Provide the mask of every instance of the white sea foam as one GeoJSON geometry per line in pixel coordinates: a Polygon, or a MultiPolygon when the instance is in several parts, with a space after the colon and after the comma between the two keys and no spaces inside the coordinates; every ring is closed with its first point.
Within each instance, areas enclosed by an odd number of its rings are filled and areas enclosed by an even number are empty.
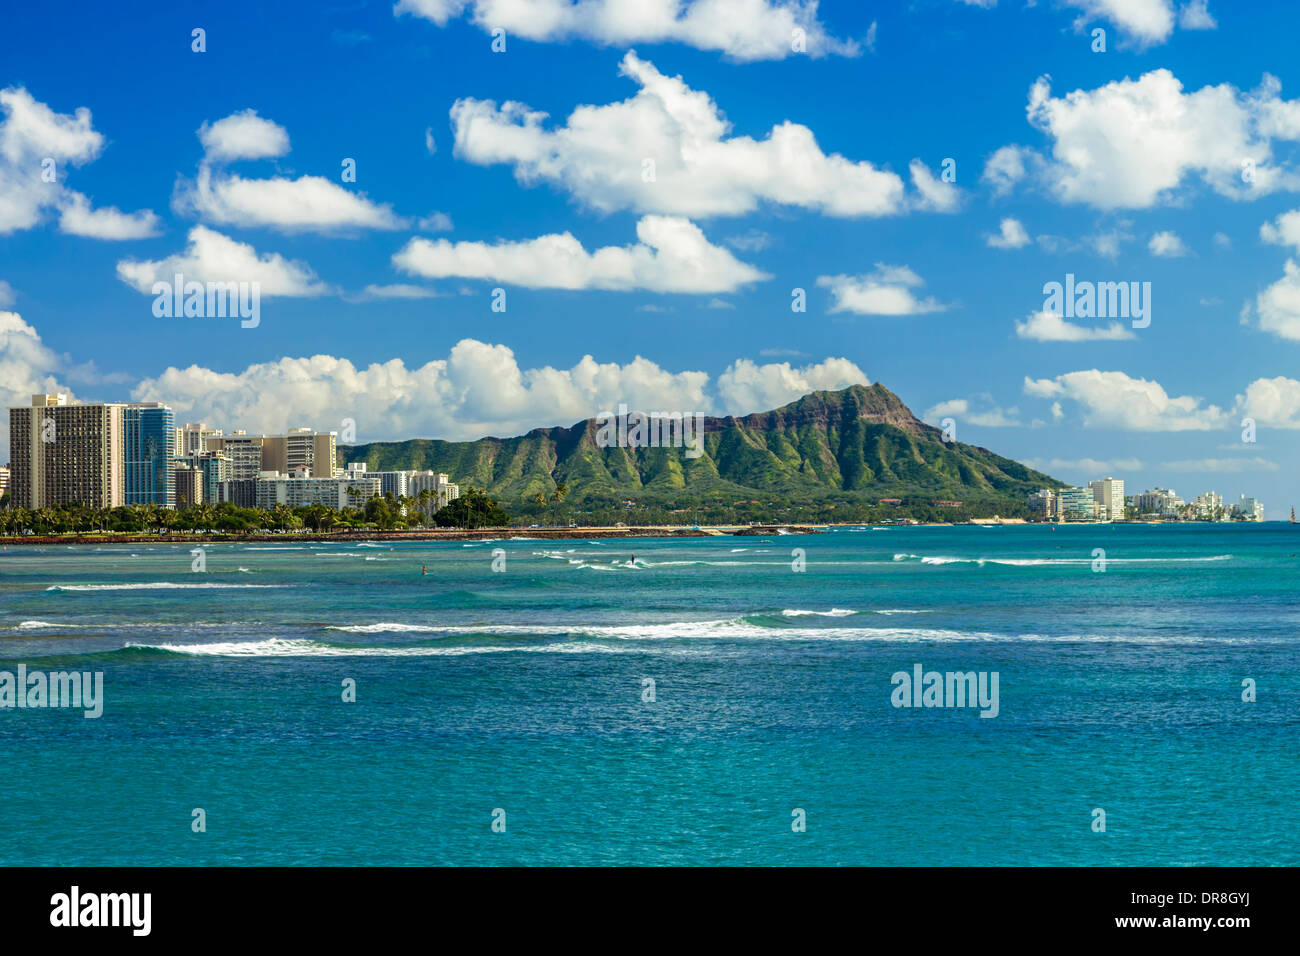
{"type": "Polygon", "coordinates": [[[426,633],[439,631],[443,628],[427,625],[421,625],[396,622],[380,622],[375,624],[361,625],[339,625],[327,626],[326,630],[333,630],[354,633],[398,633],[413,632],[426,633]]]}
{"type": "Polygon", "coordinates": [[[308,640],[275,638],[254,641],[195,644],[126,644],[127,648],[160,650],[197,656],[248,657],[419,657],[458,656],[471,654],[521,652],[532,653],[628,653],[630,649],[573,642],[531,645],[495,646],[402,647],[348,646],[331,645],[308,640]]]}
{"type": "MultiPolygon", "coordinates": [[[[892,560],[896,562],[918,561],[924,565],[972,564],[982,566],[989,564],[1018,567],[1061,566],[1090,565],[1094,559],[1085,557],[1077,558],[1014,558],[935,556],[926,556],[909,553],[895,553],[892,560]]],[[[1107,564],[1147,564],[1215,562],[1229,560],[1235,556],[1229,554],[1209,556],[1164,557],[1138,558],[1108,557],[1107,564]]]]}
{"type": "Polygon", "coordinates": [[[162,582],[144,583],[77,585],[59,585],[47,587],[46,591],[82,592],[93,591],[194,589],[261,589],[286,588],[290,585],[233,584],[235,583],[198,583],[186,584],[162,582]]]}
{"type": "MultiPolygon", "coordinates": [[[[742,617],[709,620],[611,625],[579,623],[497,625],[472,624],[458,625],[432,625],[422,628],[423,632],[456,635],[478,634],[502,637],[563,637],[577,635],[598,639],[637,641],[683,640],[742,640],[931,643],[996,642],[1099,643],[1200,643],[1208,641],[1233,643],[1233,639],[1178,635],[1087,634],[1003,634],[942,628],[856,627],[819,627],[811,628],[762,626],[742,617]]],[[[394,625],[382,625],[375,630],[391,629],[394,625]]],[[[349,629],[360,631],[366,626],[355,626],[349,629]]]]}
{"type": "Polygon", "coordinates": [[[827,611],[822,611],[798,609],[782,609],[782,616],[791,617],[810,616],[810,615],[830,617],[844,617],[857,614],[858,612],[854,610],[837,608],[833,608],[827,611]]]}

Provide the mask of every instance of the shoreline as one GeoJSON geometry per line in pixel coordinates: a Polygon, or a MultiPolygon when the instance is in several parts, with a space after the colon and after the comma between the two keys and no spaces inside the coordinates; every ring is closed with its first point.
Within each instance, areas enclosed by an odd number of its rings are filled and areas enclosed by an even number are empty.
{"type": "Polygon", "coordinates": [[[259,532],[246,534],[217,532],[149,534],[143,533],[0,536],[0,547],[28,545],[141,545],[167,543],[270,543],[290,540],[332,543],[402,541],[528,540],[567,540],[601,538],[693,538],[820,534],[832,528],[898,528],[988,526],[1035,528],[1053,525],[1060,527],[1093,526],[1101,524],[1153,526],[1206,524],[1221,525],[1253,525],[1285,522],[1206,522],[1137,520],[1118,522],[1030,522],[1023,519],[978,519],[961,523],[933,522],[876,526],[866,522],[833,522],[813,524],[731,525],[703,526],[683,525],[633,526],[584,526],[569,528],[424,529],[413,531],[300,532],[285,533],[259,532]]]}
{"type": "Polygon", "coordinates": [[[1115,524],[1165,525],[1202,524],[1227,525],[1286,524],[1283,519],[1272,522],[1161,522],[1157,520],[1131,520],[1127,522],[1030,522],[1016,518],[976,519],[971,522],[928,522],[876,525],[866,522],[827,522],[816,524],[719,524],[705,525],[683,524],[646,524],[620,528],[609,525],[585,525],[575,528],[425,528],[418,531],[252,532],[247,535],[225,532],[166,533],[162,535],[130,532],[119,535],[78,532],[73,535],[42,535],[0,536],[0,548],[16,545],[133,545],[232,542],[320,541],[324,542],[373,541],[462,541],[509,540],[570,541],[582,538],[653,537],[760,537],[774,535],[818,535],[832,528],[955,528],[979,525],[1008,528],[1075,527],[1115,524]]]}
{"type": "Polygon", "coordinates": [[[506,540],[515,539],[565,540],[599,538],[701,537],[817,534],[826,525],[781,524],[758,526],[647,526],[627,527],[589,526],[570,528],[425,529],[416,531],[314,532],[275,533],[262,532],[245,534],[215,532],[148,534],[141,533],[107,534],[80,533],[60,535],[0,536],[0,546],[19,545],[63,545],[95,544],[137,545],[167,543],[249,542],[254,543],[297,541],[337,542],[506,540]]]}

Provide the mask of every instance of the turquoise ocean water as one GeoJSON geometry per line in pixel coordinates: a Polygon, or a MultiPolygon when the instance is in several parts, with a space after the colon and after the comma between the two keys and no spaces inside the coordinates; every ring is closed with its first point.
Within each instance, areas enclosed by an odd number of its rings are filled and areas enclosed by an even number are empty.
{"type": "Polygon", "coordinates": [[[867,528],[807,536],[393,544],[209,544],[206,573],[192,573],[188,546],[12,547],[0,554],[0,669],[103,671],[104,715],[93,721],[72,710],[0,709],[0,864],[540,864],[1239,865],[1300,864],[1300,529],[1271,525],[867,528]],[[935,669],[999,673],[999,716],[983,720],[975,709],[894,708],[892,673],[935,669]],[[191,832],[193,808],[206,810],[207,832],[191,832]],[[1106,833],[1092,832],[1093,809],[1106,810],[1106,833]],[[807,832],[792,832],[794,809],[806,812],[807,832]],[[1244,679],[1256,681],[1258,700],[1242,701],[1244,679]],[[344,680],[356,681],[356,702],[342,701],[344,680]],[[1106,572],[1093,571],[1095,548],[1106,550],[1106,572]],[[491,830],[496,808],[505,811],[506,833],[491,830]],[[794,548],[805,550],[806,570],[792,571],[794,548]],[[492,571],[494,548],[504,551],[505,571],[492,571]]]}

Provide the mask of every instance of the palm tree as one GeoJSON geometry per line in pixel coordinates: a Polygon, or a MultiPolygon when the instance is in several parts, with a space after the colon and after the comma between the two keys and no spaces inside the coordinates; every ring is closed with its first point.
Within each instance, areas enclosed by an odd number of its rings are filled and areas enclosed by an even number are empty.
{"type": "Polygon", "coordinates": [[[196,508],[192,509],[196,530],[210,530],[215,517],[215,508],[209,502],[204,502],[199,504],[196,508]]]}
{"type": "Polygon", "coordinates": [[[147,529],[157,528],[160,523],[160,514],[161,510],[158,505],[151,503],[144,506],[142,510],[142,519],[147,529]]]}
{"type": "Polygon", "coordinates": [[[33,515],[33,524],[48,533],[54,527],[57,520],[57,515],[52,508],[44,507],[35,511],[33,515]]]}

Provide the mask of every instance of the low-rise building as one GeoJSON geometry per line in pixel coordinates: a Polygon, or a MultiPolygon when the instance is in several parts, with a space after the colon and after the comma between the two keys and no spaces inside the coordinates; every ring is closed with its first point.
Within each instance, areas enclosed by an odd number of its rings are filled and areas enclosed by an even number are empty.
{"type": "Polygon", "coordinates": [[[304,466],[291,475],[274,472],[263,472],[253,482],[253,506],[269,511],[279,505],[286,505],[292,508],[320,505],[340,510],[346,507],[362,507],[367,500],[380,494],[380,480],[354,473],[341,477],[326,478],[312,477],[304,466]]]}
{"type": "Polygon", "coordinates": [[[1223,500],[1220,494],[1212,490],[1193,498],[1192,509],[1197,518],[1211,521],[1221,519],[1223,512],[1223,500]]]}
{"type": "Polygon", "coordinates": [[[1056,492],[1050,489],[1043,489],[1029,496],[1029,507],[1031,512],[1037,519],[1046,521],[1057,520],[1059,516],[1059,498],[1056,492]]]}
{"type": "Polygon", "coordinates": [[[1163,517],[1176,517],[1186,504],[1172,489],[1160,488],[1154,488],[1134,496],[1129,500],[1140,515],[1155,515],[1163,517]]]}

